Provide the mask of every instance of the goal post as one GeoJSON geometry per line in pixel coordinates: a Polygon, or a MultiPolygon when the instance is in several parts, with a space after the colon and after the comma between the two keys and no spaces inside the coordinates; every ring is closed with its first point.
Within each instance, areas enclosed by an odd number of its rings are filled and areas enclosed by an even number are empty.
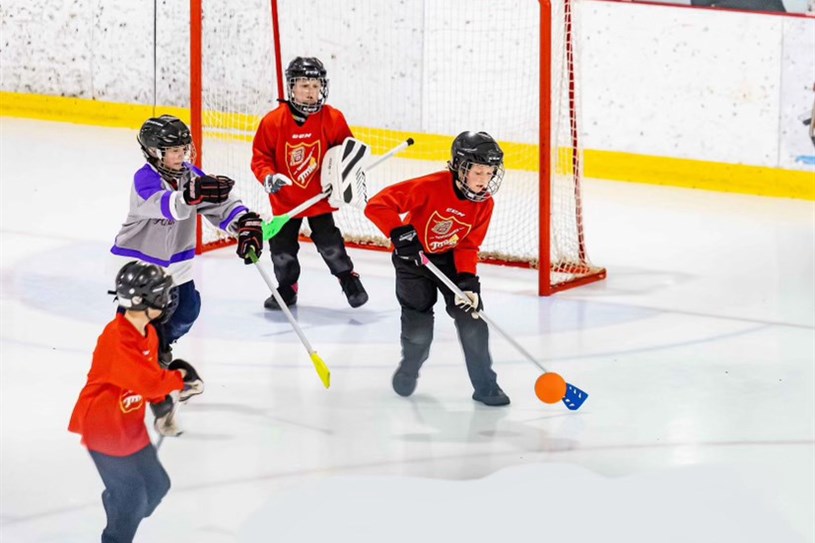
{"type": "MultiPolygon", "coordinates": [[[[454,136],[463,130],[483,130],[496,137],[505,152],[506,176],[495,198],[493,219],[480,256],[483,261],[538,268],[538,294],[545,295],[604,278],[606,270],[591,263],[587,255],[582,215],[582,154],[579,129],[579,40],[576,28],[578,0],[506,0],[498,4],[489,0],[408,1],[384,0],[246,0],[238,11],[229,0],[191,0],[191,98],[192,128],[201,167],[209,173],[228,175],[237,181],[234,191],[252,209],[271,220],[269,201],[250,169],[252,139],[261,118],[285,97],[284,68],[295,55],[320,57],[328,69],[329,103],[344,113],[356,138],[370,145],[375,158],[411,136],[417,143],[406,152],[386,162],[367,179],[371,196],[387,185],[444,169],[454,136]]],[[[356,208],[343,208],[334,216],[349,245],[388,247],[388,240],[356,208]]],[[[219,247],[231,241],[205,222],[200,229],[199,252],[219,247]]]]}

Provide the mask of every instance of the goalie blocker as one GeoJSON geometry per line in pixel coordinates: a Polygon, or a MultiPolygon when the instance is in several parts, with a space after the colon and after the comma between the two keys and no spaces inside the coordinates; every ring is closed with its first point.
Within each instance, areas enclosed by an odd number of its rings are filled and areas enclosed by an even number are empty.
{"type": "Polygon", "coordinates": [[[321,177],[321,183],[323,190],[328,196],[328,203],[333,207],[338,208],[344,205],[348,205],[363,210],[367,202],[366,178],[364,168],[371,154],[370,146],[356,139],[348,137],[344,140],[342,144],[331,148],[325,153],[321,177]]]}

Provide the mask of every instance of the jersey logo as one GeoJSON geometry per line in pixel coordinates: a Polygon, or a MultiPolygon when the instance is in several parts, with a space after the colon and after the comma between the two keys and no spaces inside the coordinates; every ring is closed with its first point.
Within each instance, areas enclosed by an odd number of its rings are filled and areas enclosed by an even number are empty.
{"type": "Polygon", "coordinates": [[[143,398],[141,395],[128,390],[122,392],[120,399],[120,408],[123,413],[128,413],[137,410],[142,407],[144,403],[143,398]]]}
{"type": "Polygon", "coordinates": [[[293,146],[286,141],[286,161],[289,177],[297,185],[302,188],[306,188],[312,178],[314,173],[319,167],[319,163],[321,155],[321,151],[320,140],[310,143],[299,143],[293,146]]]}
{"type": "Polygon", "coordinates": [[[472,225],[463,222],[453,216],[443,216],[436,210],[427,221],[425,235],[426,247],[430,253],[442,252],[453,248],[464,238],[468,235],[472,227],[472,225]]]}

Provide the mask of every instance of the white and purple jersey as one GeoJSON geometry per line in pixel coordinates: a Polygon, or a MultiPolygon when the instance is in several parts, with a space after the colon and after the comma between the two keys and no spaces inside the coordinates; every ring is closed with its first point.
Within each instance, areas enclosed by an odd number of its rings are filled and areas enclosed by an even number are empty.
{"type": "MultiPolygon", "coordinates": [[[[197,205],[188,205],[183,198],[183,189],[189,178],[181,182],[177,191],[166,181],[152,165],[146,164],[135,173],[130,196],[130,207],[127,219],[116,237],[110,253],[128,260],[135,259],[163,267],[173,278],[177,286],[192,280],[192,260],[195,255],[197,224],[196,217],[199,213],[213,225],[231,234],[237,234],[237,219],[248,210],[239,199],[230,196],[226,201],[217,204],[205,202],[197,205]]],[[[206,175],[195,166],[189,165],[192,176],[206,175]]]]}

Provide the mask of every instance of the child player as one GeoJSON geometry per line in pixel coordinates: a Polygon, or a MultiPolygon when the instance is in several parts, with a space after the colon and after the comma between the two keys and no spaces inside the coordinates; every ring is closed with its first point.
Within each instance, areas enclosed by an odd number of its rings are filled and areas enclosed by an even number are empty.
{"type": "Polygon", "coordinates": [[[195,255],[199,214],[220,229],[238,237],[237,255],[248,264],[250,247],[259,255],[262,247],[261,218],[229,193],[235,181],[223,176],[209,176],[192,164],[195,152],[189,128],[178,118],[168,115],[147,119],[141,128],[137,138],[147,163],[135,173],[130,195],[130,207],[127,219],[116,237],[111,253],[120,257],[123,262],[134,259],[160,266],[171,275],[176,286],[177,309],[169,319],[153,323],[159,335],[159,361],[166,366],[172,359],[171,345],[190,330],[200,313],[201,298],[193,280],[192,262],[195,255]]]}
{"type": "Polygon", "coordinates": [[[163,412],[156,425],[160,432],[169,430],[163,425],[170,422],[174,401],[183,401],[203,392],[203,382],[193,367],[182,360],[174,360],[166,371],[158,363],[158,337],[154,327],[148,324],[172,310],[171,303],[172,278],[157,266],[133,261],[123,267],[116,278],[116,296],[123,313],[118,313],[99,336],[86,384],[80,394],[69,423],[69,431],[80,434],[105,485],[102,498],[108,521],[101,538],[103,543],[118,543],[131,542],[142,519],[151,515],[170,487],[169,477],[160,463],[145,426],[145,403],[156,402],[163,412]]]}
{"type": "MultiPolygon", "coordinates": [[[[256,177],[268,192],[274,215],[281,215],[322,192],[321,171],[325,154],[329,149],[340,144],[352,134],[342,113],[325,103],[328,95],[328,82],[326,69],[319,59],[312,57],[296,57],[285,70],[289,99],[270,112],[262,119],[254,139],[251,167],[256,177]]],[[[331,272],[337,278],[350,306],[356,308],[368,302],[368,296],[346,250],[342,234],[335,224],[333,216],[334,209],[324,200],[292,218],[270,242],[270,251],[276,277],[279,284],[278,291],[288,307],[296,304],[300,271],[298,238],[303,219],[307,219],[311,232],[311,239],[331,272]]],[[[281,309],[273,296],[265,300],[265,308],[272,310],[281,309]]]]}
{"type": "Polygon", "coordinates": [[[496,141],[485,132],[462,132],[453,141],[450,161],[446,170],[389,186],[370,199],[364,213],[392,242],[395,248],[392,259],[396,274],[396,295],[401,308],[401,337],[402,359],[392,379],[392,386],[397,394],[407,397],[414,392],[421,367],[428,357],[433,336],[434,318],[433,308],[440,290],[445,300],[447,312],[454,320],[474,392],[471,398],[490,406],[508,405],[511,401],[498,385],[488,348],[488,326],[475,312],[483,308],[479,279],[476,272],[479,248],[486,235],[494,205],[492,197],[499,187],[504,174],[503,153],[496,141]],[[455,282],[468,299],[456,298],[422,263],[423,254],[455,282]]]}

